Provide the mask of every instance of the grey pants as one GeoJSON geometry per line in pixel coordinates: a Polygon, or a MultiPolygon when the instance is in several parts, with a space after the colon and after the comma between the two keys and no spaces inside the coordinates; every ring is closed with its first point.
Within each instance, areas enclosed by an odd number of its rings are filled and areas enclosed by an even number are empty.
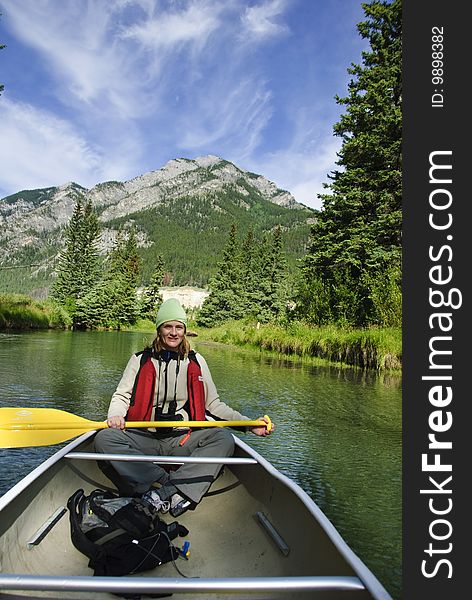
{"type": "MultiPolygon", "coordinates": [[[[98,453],[148,455],[211,457],[225,457],[232,456],[234,449],[234,440],[232,434],[223,427],[194,430],[182,446],[178,445],[184,436],[170,436],[137,429],[124,430],[109,428],[100,430],[95,437],[95,448],[98,453]]],[[[196,503],[199,502],[219,473],[221,468],[220,464],[184,464],[176,470],[169,473],[159,465],[151,462],[98,461],[98,465],[111,481],[115,484],[122,495],[140,495],[146,492],[154,482],[171,483],[185,496],[196,503]]]]}

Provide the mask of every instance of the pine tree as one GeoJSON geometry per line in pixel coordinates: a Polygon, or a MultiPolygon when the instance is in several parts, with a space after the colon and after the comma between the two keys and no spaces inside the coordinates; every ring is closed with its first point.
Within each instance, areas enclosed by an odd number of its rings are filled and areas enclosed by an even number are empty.
{"type": "Polygon", "coordinates": [[[277,227],[271,237],[267,235],[259,247],[260,248],[257,275],[257,284],[254,307],[254,314],[258,321],[265,322],[275,322],[282,319],[285,315],[288,298],[288,290],[286,284],[286,277],[287,265],[282,246],[282,235],[280,227],[277,227]]]}
{"type": "Polygon", "coordinates": [[[160,289],[163,284],[165,273],[165,266],[163,257],[159,255],[156,257],[154,270],[150,281],[149,286],[145,287],[142,294],[141,303],[141,317],[153,320],[163,299],[160,293],[160,289]]]}
{"type": "Polygon", "coordinates": [[[120,325],[117,319],[117,308],[120,302],[119,291],[111,279],[106,272],[105,276],[83,297],[77,303],[76,319],[80,324],[81,327],[94,329],[100,327],[111,328],[116,328],[120,325]]]}
{"type": "Polygon", "coordinates": [[[210,283],[211,293],[205,301],[197,318],[197,324],[204,326],[213,326],[232,319],[240,319],[245,316],[247,308],[245,300],[246,296],[244,290],[240,251],[237,236],[237,229],[234,223],[231,228],[228,241],[223,253],[223,258],[218,264],[217,274],[210,283]]]}
{"type": "Polygon", "coordinates": [[[82,229],[81,233],[82,241],[82,269],[80,270],[81,282],[81,288],[86,291],[93,286],[99,277],[101,269],[101,262],[98,249],[100,234],[100,227],[97,216],[93,209],[91,202],[87,202],[83,209],[83,217],[81,225],[82,229]]]}
{"type": "Polygon", "coordinates": [[[73,314],[76,300],[80,292],[80,287],[77,279],[75,275],[80,257],[81,246],[80,239],[80,227],[83,210],[82,197],[78,196],[73,214],[65,230],[65,249],[60,253],[57,271],[57,278],[53,286],[51,294],[52,298],[60,304],[64,305],[71,314],[73,314]]]}
{"type": "Polygon", "coordinates": [[[303,277],[297,302],[299,314],[316,323],[334,321],[362,326],[374,323],[386,325],[399,325],[401,302],[400,290],[401,272],[401,91],[401,0],[390,2],[376,0],[363,5],[367,20],[358,25],[359,35],[369,40],[371,49],[363,53],[363,65],[352,65],[348,71],[353,77],[349,85],[349,94],[346,98],[335,97],[338,103],[347,107],[346,112],[334,127],[335,134],[344,140],[336,162],[344,169],[335,171],[328,186],[332,193],[320,196],[324,204],[312,228],[309,246],[303,265],[303,277]],[[393,293],[395,305],[387,308],[383,304],[386,295],[378,292],[387,285],[393,293]]]}
{"type": "Polygon", "coordinates": [[[255,318],[258,310],[257,307],[259,300],[259,254],[260,246],[256,241],[252,227],[248,232],[241,248],[241,272],[243,293],[246,306],[246,314],[255,318]]]}
{"type": "Polygon", "coordinates": [[[100,260],[98,246],[100,231],[97,217],[90,202],[86,202],[83,196],[78,195],[72,217],[65,231],[65,249],[60,253],[57,274],[57,278],[53,286],[51,296],[59,304],[66,308],[73,320],[75,326],[77,326],[76,318],[77,306],[78,301],[86,295],[99,279],[100,275],[100,260]]]}
{"type": "Polygon", "coordinates": [[[109,277],[113,291],[113,295],[116,299],[114,314],[118,326],[134,323],[138,317],[139,311],[137,299],[137,286],[139,277],[140,261],[137,250],[137,242],[134,228],[131,228],[126,234],[121,230],[119,231],[115,245],[110,255],[109,277]]]}
{"type": "Polygon", "coordinates": [[[105,271],[102,277],[77,304],[77,319],[80,319],[81,325],[90,328],[98,327],[119,328],[135,322],[139,314],[139,306],[137,298],[137,284],[139,276],[140,261],[137,251],[136,233],[131,229],[125,234],[122,229],[118,233],[113,247],[107,258],[105,271]]]}
{"type": "Polygon", "coordinates": [[[288,272],[287,261],[283,247],[282,231],[279,226],[274,230],[271,255],[271,262],[272,272],[271,276],[272,284],[272,297],[271,310],[274,320],[279,320],[284,318],[286,313],[290,292],[287,270],[288,272]]]}
{"type": "Polygon", "coordinates": [[[276,228],[272,236],[267,234],[262,240],[256,240],[250,229],[240,249],[237,239],[236,226],[231,228],[228,242],[221,261],[218,265],[218,272],[211,284],[211,293],[203,305],[197,320],[198,325],[213,326],[231,320],[236,320],[248,317],[263,322],[274,322],[284,317],[288,298],[288,288],[286,284],[286,261],[282,246],[282,235],[280,227],[276,228]]]}

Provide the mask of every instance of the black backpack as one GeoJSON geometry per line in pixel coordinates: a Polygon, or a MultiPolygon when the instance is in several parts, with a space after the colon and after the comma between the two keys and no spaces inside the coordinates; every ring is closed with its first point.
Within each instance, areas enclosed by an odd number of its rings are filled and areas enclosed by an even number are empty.
{"type": "Polygon", "coordinates": [[[114,493],[96,489],[86,496],[81,488],[69,498],[67,505],[70,515],[71,539],[74,547],[89,558],[89,566],[96,576],[121,576],[153,569],[160,564],[175,560],[180,554],[179,550],[170,542],[178,536],[185,536],[190,532],[176,521],[166,524],[148,504],[137,498],[123,498],[114,493]]]}

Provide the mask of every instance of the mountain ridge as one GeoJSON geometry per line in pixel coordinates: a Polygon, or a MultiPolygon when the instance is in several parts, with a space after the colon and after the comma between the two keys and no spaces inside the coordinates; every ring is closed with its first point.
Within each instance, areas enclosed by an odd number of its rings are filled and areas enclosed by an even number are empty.
{"type": "MultiPolygon", "coordinates": [[[[50,285],[58,255],[64,242],[64,230],[72,215],[77,198],[81,195],[92,203],[102,227],[101,249],[104,254],[112,246],[118,229],[134,224],[137,229],[139,248],[146,265],[142,272],[145,279],[149,274],[147,263],[158,255],[157,246],[164,250],[165,260],[174,276],[173,283],[206,285],[216,266],[215,256],[208,258],[205,250],[197,267],[198,275],[193,276],[188,265],[182,270],[183,251],[180,255],[161,232],[165,231],[184,244],[211,248],[213,253],[219,252],[232,222],[236,222],[243,233],[251,227],[263,234],[280,225],[286,233],[287,242],[294,241],[294,231],[299,230],[303,239],[307,237],[310,222],[317,215],[315,211],[297,202],[289,192],[281,189],[263,176],[247,171],[220,157],[209,155],[194,159],[178,158],[168,161],[162,168],[145,173],[127,181],[109,181],[101,182],[88,189],[75,182],[34,190],[24,190],[0,199],[0,265],[12,267],[30,262],[40,263],[40,269],[30,275],[41,278],[46,288],[50,285]]],[[[301,253],[299,239],[290,252],[301,253]]],[[[5,277],[0,268],[0,286],[5,289],[5,277]]],[[[8,277],[12,282],[15,278],[15,274],[8,277]]]]}

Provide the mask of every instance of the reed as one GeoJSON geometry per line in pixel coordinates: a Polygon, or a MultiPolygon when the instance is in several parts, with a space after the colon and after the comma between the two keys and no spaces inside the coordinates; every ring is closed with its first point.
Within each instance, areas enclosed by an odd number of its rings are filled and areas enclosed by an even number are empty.
{"type": "Polygon", "coordinates": [[[65,328],[70,325],[68,318],[65,312],[47,301],[39,302],[25,295],[17,294],[0,294],[0,330],[13,330],[59,328],[65,328]]]}
{"type": "MultiPolygon", "coordinates": [[[[269,324],[258,324],[246,321],[230,322],[215,328],[198,328],[191,319],[189,329],[201,339],[266,350],[278,354],[322,359],[337,364],[353,366],[366,370],[389,371],[402,369],[401,328],[383,328],[351,329],[334,326],[313,327],[301,322],[294,322],[285,326],[269,324]]],[[[67,328],[71,326],[70,319],[66,313],[48,301],[38,302],[27,296],[16,294],[0,294],[0,330],[17,329],[67,328]]],[[[154,325],[151,321],[143,320],[129,329],[145,332],[154,333],[154,325]]]]}
{"type": "Polygon", "coordinates": [[[266,325],[243,322],[230,322],[218,327],[207,329],[198,329],[199,338],[241,346],[249,346],[275,352],[279,354],[306,357],[317,357],[335,363],[348,365],[371,370],[400,370],[402,365],[401,329],[397,328],[346,329],[334,326],[313,327],[301,322],[295,322],[286,326],[266,325]]]}

